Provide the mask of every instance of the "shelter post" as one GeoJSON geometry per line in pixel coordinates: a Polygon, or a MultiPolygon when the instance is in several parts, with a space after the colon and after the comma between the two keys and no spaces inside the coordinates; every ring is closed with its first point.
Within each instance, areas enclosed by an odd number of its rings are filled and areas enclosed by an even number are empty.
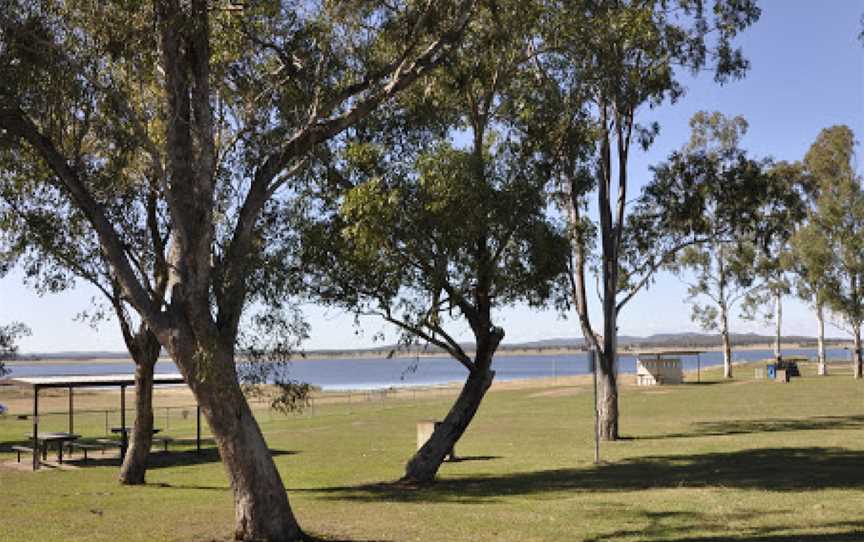
{"type": "Polygon", "coordinates": [[[701,354],[697,353],[697,383],[701,383],[701,354]]]}
{"type": "Polygon", "coordinates": [[[73,416],[74,418],[73,393],[73,388],[71,385],[68,389],[69,408],[68,409],[68,431],[70,434],[74,433],[74,423],[73,416]]]}
{"type": "Polygon", "coordinates": [[[33,449],[33,470],[35,471],[39,469],[39,451],[38,428],[39,421],[38,408],[38,399],[39,387],[34,385],[33,419],[32,437],[33,441],[32,445],[33,449]]]}
{"type": "Polygon", "coordinates": [[[125,458],[125,454],[127,450],[127,437],[126,428],[125,405],[125,394],[126,386],[121,384],[121,421],[120,425],[121,431],[121,448],[120,452],[121,462],[125,458]]]}

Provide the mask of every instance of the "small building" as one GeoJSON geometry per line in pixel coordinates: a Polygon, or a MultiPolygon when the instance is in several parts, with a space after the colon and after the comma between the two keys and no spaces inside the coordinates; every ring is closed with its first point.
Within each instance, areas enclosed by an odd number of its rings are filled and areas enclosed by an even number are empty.
{"type": "Polygon", "coordinates": [[[683,383],[683,368],[681,356],[688,355],[698,355],[702,352],[692,351],[655,351],[651,352],[640,352],[634,353],[636,360],[636,384],[640,386],[679,384],[683,383]]]}

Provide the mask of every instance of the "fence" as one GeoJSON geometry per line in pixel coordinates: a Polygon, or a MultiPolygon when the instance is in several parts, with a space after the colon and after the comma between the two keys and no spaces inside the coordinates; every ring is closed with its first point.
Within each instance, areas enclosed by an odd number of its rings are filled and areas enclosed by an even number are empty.
{"type": "MultiPolygon", "coordinates": [[[[450,386],[427,386],[429,387],[395,388],[330,392],[314,392],[305,408],[288,415],[294,417],[330,415],[349,415],[358,409],[374,408],[379,409],[394,407],[399,403],[428,400],[457,394],[460,389],[450,386]]],[[[161,433],[182,439],[195,435],[196,419],[196,405],[192,403],[179,405],[159,406],[159,396],[154,398],[154,427],[159,428],[161,433]]],[[[120,426],[120,407],[87,408],[85,403],[75,409],[73,431],[89,438],[112,436],[111,428],[120,426]]],[[[0,442],[23,441],[32,428],[32,412],[13,412],[0,417],[0,442]]],[[[69,429],[69,414],[65,408],[56,404],[52,409],[40,410],[40,431],[65,431],[69,429]]],[[[285,415],[271,409],[266,399],[253,399],[249,402],[259,422],[270,422],[283,419],[285,415]]],[[[134,407],[127,407],[126,414],[127,425],[132,423],[136,413],[134,407]]],[[[202,437],[209,437],[209,426],[202,418],[202,437]]],[[[82,401],[83,397],[76,395],[77,401],[82,401]]]]}

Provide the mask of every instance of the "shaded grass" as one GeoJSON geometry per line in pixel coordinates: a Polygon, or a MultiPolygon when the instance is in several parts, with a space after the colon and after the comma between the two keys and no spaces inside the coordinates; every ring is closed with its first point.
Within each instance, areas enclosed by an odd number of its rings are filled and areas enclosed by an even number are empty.
{"type": "MultiPolygon", "coordinates": [[[[864,540],[864,521],[859,520],[864,500],[864,403],[862,385],[845,376],[797,379],[787,385],[744,379],[721,383],[715,371],[704,371],[703,377],[716,384],[621,390],[621,430],[628,439],[602,445],[603,465],[593,465],[591,393],[543,395],[542,389],[492,390],[456,452],[464,460],[443,465],[436,485],[416,488],[393,484],[414,447],[415,421],[444,415],[453,396],[347,404],[329,404],[299,416],[283,418],[260,413],[259,421],[271,447],[288,453],[273,452],[295,510],[304,528],[324,541],[549,541],[556,540],[733,541],[754,540],[767,542],[864,540]]],[[[233,523],[232,498],[225,475],[212,449],[201,459],[184,443],[179,453],[155,454],[146,487],[119,487],[116,460],[106,460],[72,471],[16,472],[0,469],[0,540],[149,540],[186,541],[227,540],[233,523]]],[[[0,420],[0,443],[14,442],[22,432],[19,423],[0,420]]],[[[171,428],[178,435],[194,433],[191,422],[171,428]]],[[[80,430],[100,432],[97,419],[80,430]]],[[[0,460],[15,459],[0,444],[0,460]]]]}

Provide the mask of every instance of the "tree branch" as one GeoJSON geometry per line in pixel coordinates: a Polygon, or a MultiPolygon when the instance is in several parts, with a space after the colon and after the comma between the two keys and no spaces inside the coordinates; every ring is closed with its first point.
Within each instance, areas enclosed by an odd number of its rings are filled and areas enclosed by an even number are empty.
{"type": "Polygon", "coordinates": [[[106,215],[103,206],[95,200],[76,170],[72,168],[50,139],[43,135],[36,126],[17,105],[8,104],[7,99],[0,101],[0,126],[18,139],[26,141],[48,165],[59,182],[59,186],[75,203],[91,223],[99,238],[103,252],[111,264],[126,296],[135,307],[150,324],[152,330],[163,329],[166,325],[165,317],[150,299],[131,266],[126,256],[123,244],[106,215]]]}
{"type": "Polygon", "coordinates": [[[459,346],[446,334],[442,335],[449,339],[446,341],[442,341],[425,332],[420,328],[409,324],[401,320],[394,318],[388,314],[382,314],[384,320],[410,333],[415,335],[432,344],[446,351],[464,366],[472,373],[475,369],[475,365],[459,346]],[[451,343],[456,345],[455,349],[451,345],[451,343]]]}

